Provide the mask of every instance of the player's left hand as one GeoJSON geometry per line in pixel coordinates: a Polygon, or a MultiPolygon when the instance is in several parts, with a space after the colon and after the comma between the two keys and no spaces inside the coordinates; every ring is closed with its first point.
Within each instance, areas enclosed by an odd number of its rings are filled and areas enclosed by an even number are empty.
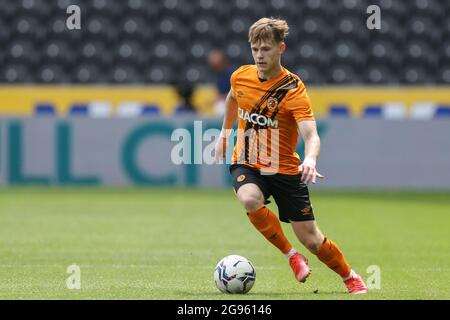
{"type": "Polygon", "coordinates": [[[313,158],[306,157],[302,163],[299,168],[301,173],[302,173],[301,180],[303,183],[308,184],[312,182],[314,184],[316,183],[316,179],[319,178],[323,179],[325,177],[319,173],[316,169],[316,162],[313,158]]]}

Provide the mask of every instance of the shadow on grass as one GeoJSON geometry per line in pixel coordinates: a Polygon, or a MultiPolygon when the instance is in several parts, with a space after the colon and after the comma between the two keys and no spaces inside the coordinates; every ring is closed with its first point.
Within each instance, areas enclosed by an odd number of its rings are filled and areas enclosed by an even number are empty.
{"type": "Polygon", "coordinates": [[[219,292],[214,291],[214,292],[209,291],[207,292],[197,292],[177,291],[176,294],[181,296],[196,297],[204,297],[229,298],[233,298],[240,297],[248,299],[255,299],[259,297],[277,297],[288,296],[293,298],[294,296],[303,297],[307,297],[312,299],[316,296],[318,297],[326,295],[331,295],[348,296],[348,293],[340,291],[332,291],[314,292],[310,291],[306,292],[251,292],[244,295],[236,294],[226,294],[219,292]]]}

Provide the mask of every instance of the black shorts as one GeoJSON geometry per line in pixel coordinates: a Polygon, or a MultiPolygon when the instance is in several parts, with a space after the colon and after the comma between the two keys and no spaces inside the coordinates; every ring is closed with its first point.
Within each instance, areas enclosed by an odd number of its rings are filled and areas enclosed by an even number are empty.
{"type": "Polygon", "coordinates": [[[248,183],[253,183],[257,185],[263,193],[266,204],[270,203],[269,198],[271,195],[276,202],[278,209],[279,219],[284,222],[297,221],[306,221],[315,220],[311,204],[307,185],[301,182],[301,174],[293,175],[278,174],[268,175],[262,175],[257,169],[247,166],[239,164],[230,165],[230,172],[233,179],[233,187],[236,193],[241,186],[248,183]]]}

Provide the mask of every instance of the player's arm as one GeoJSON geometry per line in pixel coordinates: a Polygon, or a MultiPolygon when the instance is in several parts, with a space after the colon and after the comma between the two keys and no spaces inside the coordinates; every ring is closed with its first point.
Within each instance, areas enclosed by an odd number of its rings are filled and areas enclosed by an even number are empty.
{"type": "Polygon", "coordinates": [[[224,116],[221,133],[219,138],[215,146],[214,153],[216,162],[224,158],[227,148],[228,142],[228,138],[230,135],[237,117],[237,108],[238,110],[237,102],[234,96],[233,90],[231,88],[225,100],[225,111],[224,116]]]}
{"type": "Polygon", "coordinates": [[[305,145],[305,156],[302,163],[300,167],[300,171],[302,172],[302,176],[301,181],[307,184],[311,182],[316,184],[316,177],[324,178],[321,174],[317,172],[316,167],[316,162],[318,158],[320,151],[320,139],[317,130],[316,122],[313,120],[307,120],[303,121],[299,121],[297,124],[301,135],[304,141],[305,145]]]}

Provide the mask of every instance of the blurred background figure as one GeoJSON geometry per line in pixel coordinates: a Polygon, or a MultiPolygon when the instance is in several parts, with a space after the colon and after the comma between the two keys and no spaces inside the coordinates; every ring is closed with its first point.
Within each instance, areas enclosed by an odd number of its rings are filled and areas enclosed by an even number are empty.
{"type": "Polygon", "coordinates": [[[223,115],[225,106],[225,99],[230,89],[230,77],[235,69],[234,67],[230,65],[228,58],[222,50],[216,48],[211,50],[208,56],[208,64],[211,69],[216,75],[215,83],[217,91],[217,96],[215,100],[213,105],[214,113],[217,115],[223,115]]]}
{"type": "Polygon", "coordinates": [[[194,106],[193,101],[193,95],[195,88],[193,84],[188,82],[181,82],[176,85],[176,90],[179,97],[181,101],[181,103],[176,106],[175,110],[175,114],[185,114],[189,113],[193,114],[197,113],[197,108],[194,106]]]}

